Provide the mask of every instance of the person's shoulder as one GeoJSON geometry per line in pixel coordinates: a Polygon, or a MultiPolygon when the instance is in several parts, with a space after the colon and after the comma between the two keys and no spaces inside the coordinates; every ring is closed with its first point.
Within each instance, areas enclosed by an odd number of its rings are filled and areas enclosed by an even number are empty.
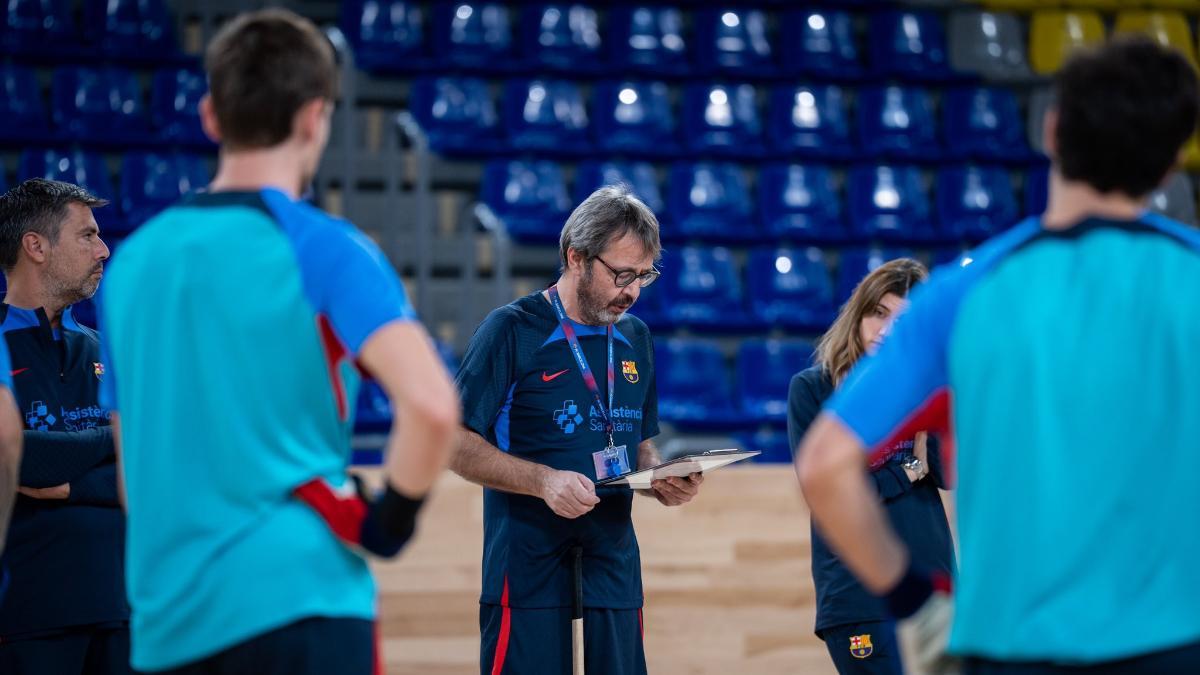
{"type": "Polygon", "coordinates": [[[537,292],[517,299],[510,303],[494,309],[488,314],[480,325],[478,333],[482,335],[494,336],[501,335],[529,327],[541,316],[538,305],[541,300],[537,292]]]}
{"type": "Polygon", "coordinates": [[[631,340],[649,340],[651,336],[650,330],[645,322],[634,314],[626,313],[617,323],[616,328],[631,340]]]}
{"type": "Polygon", "coordinates": [[[792,378],[790,384],[790,391],[808,391],[816,395],[832,390],[832,382],[822,367],[818,365],[810,367],[795,374],[792,378]]]}

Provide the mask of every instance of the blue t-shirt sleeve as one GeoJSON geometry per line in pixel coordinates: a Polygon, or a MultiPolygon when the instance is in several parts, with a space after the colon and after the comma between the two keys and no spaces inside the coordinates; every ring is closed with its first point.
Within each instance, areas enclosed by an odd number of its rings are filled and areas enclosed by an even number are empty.
{"type": "Polygon", "coordinates": [[[914,290],[908,310],[897,319],[892,331],[877,354],[861,360],[826,405],[826,409],[842,420],[859,438],[868,449],[873,450],[909,436],[919,430],[944,429],[948,390],[946,351],[955,303],[947,296],[953,287],[953,270],[933,276],[928,283],[914,290]]]}
{"type": "Polygon", "coordinates": [[[12,390],[11,362],[6,340],[0,339],[0,384],[12,390]]]}
{"type": "Polygon", "coordinates": [[[486,439],[510,395],[515,378],[513,373],[516,359],[516,346],[512,331],[516,328],[512,325],[511,308],[503,307],[492,312],[478,328],[469,343],[456,376],[456,382],[462,404],[462,419],[465,426],[486,439]]]}

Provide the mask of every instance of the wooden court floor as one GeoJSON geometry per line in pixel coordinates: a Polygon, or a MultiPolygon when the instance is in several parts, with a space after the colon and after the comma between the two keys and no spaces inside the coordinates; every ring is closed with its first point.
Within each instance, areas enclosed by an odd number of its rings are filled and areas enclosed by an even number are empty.
{"type": "MultiPolygon", "coordinates": [[[[809,567],[809,522],[790,466],[748,466],[724,469],[709,475],[697,500],[685,507],[667,508],[648,498],[635,499],[634,520],[643,554],[646,647],[650,674],[661,675],[736,673],[742,675],[824,675],[834,673],[823,644],[813,636],[814,596],[809,567]]],[[[377,565],[385,657],[388,675],[474,675],[478,674],[478,598],[482,544],[482,490],[452,475],[446,475],[426,509],[418,538],[398,561],[377,565]]]]}

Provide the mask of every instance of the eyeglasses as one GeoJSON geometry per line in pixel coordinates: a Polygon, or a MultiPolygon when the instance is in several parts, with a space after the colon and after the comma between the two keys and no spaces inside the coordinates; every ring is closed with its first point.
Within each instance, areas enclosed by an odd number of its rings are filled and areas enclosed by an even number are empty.
{"type": "Polygon", "coordinates": [[[653,283],[660,275],[660,271],[652,267],[649,271],[639,274],[637,271],[628,269],[620,270],[615,269],[599,256],[594,257],[599,261],[613,274],[615,285],[620,288],[627,287],[636,281],[639,282],[640,287],[646,287],[653,283]]]}

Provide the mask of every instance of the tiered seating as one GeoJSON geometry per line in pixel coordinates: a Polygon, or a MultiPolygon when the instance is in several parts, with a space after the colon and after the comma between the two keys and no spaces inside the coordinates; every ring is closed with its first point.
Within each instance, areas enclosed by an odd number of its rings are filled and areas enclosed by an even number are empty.
{"type": "Polygon", "coordinates": [[[159,70],[154,76],[151,103],[151,124],[164,140],[182,145],[210,149],[215,146],[204,134],[199,117],[199,103],[208,89],[204,74],[199,70],[187,68],[171,69],[159,70]]]}
{"type": "Polygon", "coordinates": [[[673,338],[657,341],[655,347],[655,368],[659,402],[659,417],[665,421],[681,423],[696,427],[735,427],[746,421],[735,405],[732,386],[725,358],[715,343],[705,341],[673,338]]]}
{"type": "Polygon", "coordinates": [[[1030,75],[1024,31],[1019,19],[1013,14],[979,11],[955,12],[951,16],[949,26],[949,58],[951,66],[957,71],[978,73],[990,80],[1014,80],[1026,78],[1030,75]]]}
{"type": "Polygon", "coordinates": [[[865,153],[873,156],[900,159],[937,159],[941,154],[932,99],[927,90],[892,85],[881,87],[875,86],[865,87],[859,91],[858,110],[858,123],[860,142],[865,153]]]}
{"type": "Polygon", "coordinates": [[[714,331],[746,329],[752,323],[743,306],[742,285],[736,264],[729,250],[722,247],[685,246],[677,251],[669,251],[664,255],[661,278],[656,284],[655,293],[659,298],[661,315],[654,322],[675,327],[688,326],[714,331]]]}
{"type": "Polygon", "coordinates": [[[700,10],[694,14],[695,51],[697,64],[707,73],[736,75],[763,74],[774,69],[772,46],[767,31],[767,21],[764,12],[757,10],[747,10],[731,8],[700,10]]]}
{"type": "Polygon", "coordinates": [[[848,12],[816,8],[787,11],[782,17],[782,37],[781,44],[784,69],[789,72],[799,72],[815,76],[846,79],[861,76],[864,71],[863,60],[856,43],[852,16],[848,12]]]}
{"type": "Polygon", "coordinates": [[[742,242],[756,240],[759,236],[754,219],[746,179],[740,168],[733,164],[702,162],[698,163],[677,163],[672,166],[669,179],[668,206],[675,228],[662,234],[669,239],[685,237],[706,239],[711,241],[742,242]]]}
{"type": "Polygon", "coordinates": [[[13,65],[0,66],[0,75],[4,88],[4,96],[0,98],[0,117],[4,123],[0,125],[0,138],[7,142],[27,143],[50,142],[53,138],[49,124],[49,118],[42,100],[35,73],[29,68],[13,65]]]}
{"type": "Polygon", "coordinates": [[[791,155],[831,159],[847,159],[854,156],[857,150],[851,137],[845,99],[841,87],[834,85],[781,85],[773,89],[770,94],[769,145],[778,152],[791,155]]]}
{"type": "Polygon", "coordinates": [[[72,140],[124,144],[144,142],[147,137],[147,124],[139,87],[131,72],[122,69],[64,68],[55,72],[52,88],[52,117],[60,132],[72,140]]]}
{"type": "Polygon", "coordinates": [[[748,418],[778,422],[786,422],[788,389],[792,375],[808,367],[812,356],[812,347],[807,343],[796,341],[754,339],[742,342],[738,350],[736,373],[736,386],[743,412],[748,418]]]}
{"type": "Polygon", "coordinates": [[[601,68],[599,59],[601,44],[597,12],[593,7],[575,4],[548,4],[525,7],[521,11],[521,49],[524,60],[536,68],[572,74],[598,72],[601,68]]]}
{"type": "Polygon", "coordinates": [[[574,83],[562,80],[513,80],[505,87],[504,102],[504,114],[511,146],[515,149],[558,154],[583,154],[591,149],[587,113],[580,90],[574,83]]]}
{"type": "Polygon", "coordinates": [[[758,114],[756,89],[751,85],[745,84],[734,86],[719,84],[690,85],[685,89],[683,101],[683,133],[688,151],[700,155],[710,155],[753,159],[762,156],[762,125],[758,114]]]}
{"type": "Polygon", "coordinates": [[[951,167],[940,170],[937,181],[937,205],[940,222],[943,230],[949,239],[960,241],[978,242],[994,235],[1014,224],[1018,216],[1018,209],[1008,171],[997,167],[983,168],[975,166],[951,167]]]}
{"type": "Polygon", "coordinates": [[[913,165],[884,165],[858,166],[851,169],[847,181],[849,219],[852,230],[860,239],[915,244],[936,242],[938,237],[932,223],[930,204],[919,170],[913,165]]]}
{"type": "Polygon", "coordinates": [[[1058,70],[1070,52],[1077,48],[1099,44],[1105,39],[1104,23],[1098,14],[1086,11],[1071,12],[1048,10],[1035,13],[1031,19],[1030,32],[1030,60],[1033,70],[1040,74],[1049,74],[1058,70]]]}
{"type": "Polygon", "coordinates": [[[481,188],[483,199],[504,223],[509,233],[517,240],[549,242],[556,241],[572,206],[561,170],[558,165],[547,161],[526,162],[497,160],[486,164],[481,188]]]}
{"type": "Polygon", "coordinates": [[[122,160],[121,173],[120,207],[129,226],[135,227],[178,200],[183,196],[207,185],[210,175],[202,159],[195,156],[158,154],[137,152],[127,154],[122,160]]]}
{"type": "Polygon", "coordinates": [[[765,232],[769,237],[794,241],[824,243],[838,243],[847,239],[843,213],[831,170],[826,166],[810,164],[770,164],[761,167],[759,173],[759,207],[765,232]]]}
{"type": "Polygon", "coordinates": [[[643,162],[630,163],[609,161],[587,161],[580,164],[577,169],[575,185],[575,203],[581,203],[595,190],[609,185],[624,184],[630,187],[635,195],[652,210],[661,221],[670,216],[661,193],[653,166],[643,162]]]}
{"type": "Polygon", "coordinates": [[[513,40],[510,13],[507,5],[493,2],[458,2],[435,4],[433,15],[433,53],[441,63],[452,66],[498,72],[513,70],[517,62],[512,45],[513,40]]]}
{"type": "Polygon", "coordinates": [[[683,74],[691,70],[687,55],[682,12],[677,8],[642,6],[632,7],[617,5],[610,8],[608,15],[608,34],[604,37],[608,45],[609,62],[620,71],[651,73],[657,75],[674,75],[683,74]]]}
{"type": "Polygon", "coordinates": [[[780,248],[776,249],[757,249],[751,252],[747,265],[747,291],[752,318],[763,325],[774,326],[805,332],[823,332],[833,320],[835,312],[832,284],[822,253],[818,248],[797,249],[780,248]]]}
{"type": "Polygon", "coordinates": [[[945,121],[945,139],[947,152],[958,159],[1029,161],[1032,154],[1024,142],[1024,129],[1015,97],[1011,90],[992,87],[967,87],[947,90],[943,98],[943,117],[945,121]]]}
{"type": "Polygon", "coordinates": [[[593,92],[592,118],[596,147],[605,153],[658,157],[671,157],[679,154],[679,145],[676,139],[675,118],[671,106],[669,89],[665,83],[621,81],[598,83],[593,92]]]}
{"type": "Polygon", "coordinates": [[[914,80],[942,79],[951,75],[945,41],[945,31],[939,16],[931,12],[886,10],[872,13],[870,20],[870,40],[872,63],[875,69],[882,73],[914,80]]]}

